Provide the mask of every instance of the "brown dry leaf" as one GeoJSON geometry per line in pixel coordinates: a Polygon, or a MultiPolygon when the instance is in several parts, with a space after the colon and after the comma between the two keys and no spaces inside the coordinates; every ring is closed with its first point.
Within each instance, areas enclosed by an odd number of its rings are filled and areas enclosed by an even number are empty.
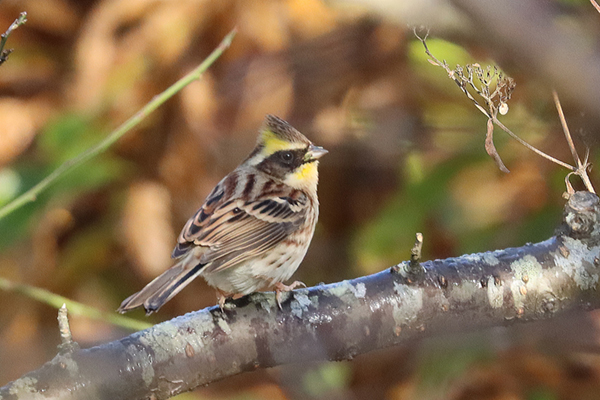
{"type": "Polygon", "coordinates": [[[84,110],[98,106],[102,99],[102,95],[109,72],[116,56],[116,47],[111,35],[116,27],[116,23],[110,2],[102,2],[92,12],[82,30],[76,45],[75,60],[75,67],[76,71],[71,88],[71,97],[75,107],[84,110]]]}
{"type": "Polygon", "coordinates": [[[415,395],[418,391],[417,383],[413,380],[402,380],[396,385],[391,387],[388,392],[386,398],[392,400],[400,400],[415,399],[416,397],[415,395]]]}
{"type": "Polygon", "coordinates": [[[2,340],[3,346],[18,348],[22,348],[27,347],[28,343],[36,340],[35,334],[37,329],[38,323],[36,316],[34,314],[25,312],[19,312],[12,320],[9,326],[4,331],[2,335],[2,340]]]}
{"type": "Polygon", "coordinates": [[[2,64],[2,71],[0,74],[0,88],[5,89],[7,93],[13,92],[17,93],[21,93],[24,88],[39,88],[54,87],[58,79],[61,68],[61,64],[64,60],[53,58],[49,58],[55,55],[43,48],[39,43],[25,42],[14,42],[12,34],[7,46],[16,50],[10,57],[8,62],[2,64]]]}
{"type": "Polygon", "coordinates": [[[31,108],[28,102],[18,100],[11,98],[0,99],[0,116],[3,126],[0,136],[0,165],[7,165],[28,148],[34,137],[36,132],[36,127],[34,123],[34,114],[31,113],[31,108]]]}
{"type": "Polygon", "coordinates": [[[255,397],[260,399],[279,400],[285,400],[289,398],[284,392],[280,386],[274,383],[263,383],[252,388],[251,392],[255,397]]]}
{"type": "Polygon", "coordinates": [[[0,368],[0,377],[5,379],[12,380],[19,378],[20,375],[32,369],[31,364],[36,362],[39,365],[46,361],[46,349],[42,338],[43,332],[40,326],[38,312],[30,307],[24,307],[32,303],[27,301],[18,303],[16,314],[9,321],[3,320],[2,329],[0,332],[0,340],[2,344],[2,348],[0,352],[2,356],[2,366],[5,368],[0,368]],[[5,367],[10,364],[10,368],[5,367]]]}
{"type": "Polygon", "coordinates": [[[399,100],[399,94],[395,87],[396,83],[391,77],[385,77],[387,78],[375,81],[362,88],[360,92],[357,96],[357,103],[358,109],[370,110],[390,107],[399,100]]]}
{"type": "Polygon", "coordinates": [[[494,126],[493,121],[490,117],[487,122],[487,129],[485,143],[485,147],[486,151],[495,162],[499,169],[503,172],[508,173],[510,172],[506,167],[502,161],[493,142],[493,134],[494,126]]]}
{"type": "Polygon", "coordinates": [[[215,2],[201,0],[180,0],[176,2],[161,2],[160,7],[149,14],[140,30],[140,34],[144,37],[148,50],[159,63],[166,66],[175,62],[192,42],[198,26],[204,26],[212,16],[214,7],[210,5],[215,2]]]}
{"type": "Polygon", "coordinates": [[[252,0],[254,1],[240,2],[236,2],[236,16],[235,20],[238,25],[239,37],[250,39],[253,44],[265,52],[273,52],[283,50],[289,46],[289,33],[285,17],[285,5],[277,1],[267,0],[252,0]]]}
{"type": "Polygon", "coordinates": [[[159,162],[158,169],[159,176],[172,193],[176,194],[173,198],[173,210],[178,216],[181,225],[201,205],[202,201],[214,186],[227,172],[219,171],[218,176],[209,176],[209,171],[220,170],[217,164],[224,161],[214,157],[215,147],[214,143],[204,138],[197,138],[189,134],[185,129],[171,137],[159,162]]]}
{"type": "Polygon", "coordinates": [[[28,13],[29,17],[26,25],[29,29],[34,27],[41,30],[64,36],[72,34],[78,25],[79,19],[75,8],[70,5],[67,0],[46,0],[42,1],[36,0],[27,0],[22,2],[21,8],[28,13]]]}
{"type": "Polygon", "coordinates": [[[240,112],[236,121],[235,129],[242,129],[249,126],[259,126],[267,113],[273,114],[285,118],[293,106],[294,96],[294,90],[293,79],[290,73],[286,62],[279,57],[262,57],[251,62],[244,80],[244,87],[241,93],[243,97],[241,101],[240,112]]]}
{"type": "MultiPolygon", "coordinates": [[[[102,96],[109,99],[112,114],[111,116],[114,121],[122,122],[129,118],[144,106],[152,97],[152,85],[148,83],[152,78],[148,76],[148,64],[143,55],[138,53],[132,54],[129,59],[110,71],[104,86],[102,96]]],[[[157,115],[153,115],[149,118],[155,118],[157,115]]],[[[150,122],[146,119],[145,123],[150,122]]]]}
{"type": "Polygon", "coordinates": [[[313,130],[319,132],[320,132],[319,143],[323,145],[330,144],[338,144],[344,140],[344,136],[347,132],[347,110],[341,107],[333,107],[333,106],[322,110],[316,115],[313,121],[313,130]]]}
{"type": "Polygon", "coordinates": [[[87,109],[102,105],[108,96],[111,103],[115,97],[120,96],[120,91],[144,81],[150,68],[163,67],[170,67],[184,54],[202,27],[220,10],[220,6],[204,0],[189,0],[174,2],[167,2],[156,0],[138,0],[123,2],[106,0],[93,10],[81,33],[77,46],[76,63],[77,72],[71,90],[72,97],[77,107],[87,109]]]}
{"type": "Polygon", "coordinates": [[[166,188],[155,182],[146,181],[133,184],[130,188],[124,210],[123,221],[123,227],[126,244],[126,248],[139,272],[146,278],[152,278],[158,275],[171,265],[170,255],[175,243],[176,236],[172,229],[170,216],[171,202],[170,194],[166,188]]]}
{"type": "Polygon", "coordinates": [[[533,352],[529,352],[525,356],[517,358],[518,362],[518,366],[512,365],[508,366],[515,374],[533,385],[542,385],[554,391],[558,391],[560,385],[565,383],[560,364],[555,363],[553,359],[546,355],[533,352]]]}
{"type": "MultiPolygon", "coordinates": [[[[114,327],[105,321],[90,318],[85,316],[69,315],[70,328],[73,336],[77,341],[91,343],[97,343],[109,341],[114,338],[114,327]]],[[[111,302],[112,298],[107,291],[107,286],[94,279],[87,279],[80,282],[75,289],[73,296],[75,300],[92,307],[105,311],[113,311],[116,305],[111,302]]]]}
{"type": "Polygon", "coordinates": [[[437,396],[450,400],[462,400],[474,397],[483,398],[491,400],[522,400],[518,394],[520,389],[518,380],[510,373],[496,364],[479,366],[474,364],[467,370],[451,382],[447,382],[448,386],[443,394],[437,396]],[[485,394],[483,397],[475,395],[477,394],[485,394]]]}
{"type": "Polygon", "coordinates": [[[186,122],[194,132],[214,132],[215,129],[213,120],[218,113],[219,105],[217,101],[214,86],[214,80],[211,73],[207,71],[201,79],[190,84],[182,90],[180,96],[183,116],[186,122]]]}
{"type": "Polygon", "coordinates": [[[111,71],[121,58],[130,59],[135,58],[146,48],[141,45],[135,29],[127,33],[117,42],[117,31],[121,28],[133,24],[158,2],[155,0],[132,0],[125,2],[114,0],[107,0],[99,3],[91,12],[82,30],[76,46],[75,63],[76,72],[71,89],[71,97],[75,106],[83,110],[99,106],[103,102],[106,82],[109,78],[111,71]]]}
{"type": "Polygon", "coordinates": [[[33,258],[33,270],[38,271],[35,276],[36,282],[45,282],[55,272],[60,254],[59,239],[74,226],[74,219],[73,215],[69,210],[62,208],[52,208],[47,211],[38,221],[33,232],[32,246],[31,251],[33,258]]]}
{"type": "Polygon", "coordinates": [[[336,18],[337,14],[332,7],[327,7],[321,0],[288,0],[287,3],[290,19],[289,23],[294,32],[299,34],[304,39],[311,39],[331,31],[336,28],[336,18]]]}

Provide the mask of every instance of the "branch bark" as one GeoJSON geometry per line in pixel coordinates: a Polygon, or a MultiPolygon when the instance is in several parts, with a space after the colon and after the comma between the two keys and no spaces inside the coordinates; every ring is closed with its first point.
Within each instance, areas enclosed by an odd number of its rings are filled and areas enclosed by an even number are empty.
{"type": "Polygon", "coordinates": [[[376,274],[351,280],[294,291],[283,301],[283,310],[279,310],[272,293],[257,293],[238,300],[223,312],[217,306],[184,315],[119,340],[87,349],[64,350],[40,368],[0,388],[0,400],[34,398],[107,399],[165,398],[246,371],[302,361],[351,359],[359,354],[399,344],[408,340],[453,331],[465,331],[550,318],[572,308],[592,309],[600,306],[598,283],[600,275],[600,202],[596,195],[586,192],[577,192],[568,200],[561,225],[554,236],[545,241],[520,247],[422,263],[422,270],[405,262],[376,274]]]}

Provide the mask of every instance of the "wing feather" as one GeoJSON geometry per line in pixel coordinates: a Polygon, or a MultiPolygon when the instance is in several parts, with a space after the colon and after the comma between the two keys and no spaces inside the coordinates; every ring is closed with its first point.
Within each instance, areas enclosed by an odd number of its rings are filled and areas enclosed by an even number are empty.
{"type": "Polygon", "coordinates": [[[267,252],[281,242],[291,233],[299,228],[306,219],[309,202],[307,195],[299,191],[283,187],[278,191],[274,191],[246,200],[241,199],[227,200],[224,195],[223,180],[213,191],[199,210],[186,224],[179,237],[178,244],[173,253],[173,257],[180,257],[196,246],[206,247],[206,251],[202,255],[200,263],[205,265],[205,271],[216,271],[225,269],[267,252]]]}

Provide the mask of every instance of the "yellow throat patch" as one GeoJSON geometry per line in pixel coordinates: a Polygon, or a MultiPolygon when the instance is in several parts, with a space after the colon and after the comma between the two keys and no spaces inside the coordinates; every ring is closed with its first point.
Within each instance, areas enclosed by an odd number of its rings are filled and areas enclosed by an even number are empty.
{"type": "Polygon", "coordinates": [[[291,174],[286,178],[284,182],[288,185],[294,188],[301,189],[308,189],[313,186],[316,187],[318,180],[318,161],[314,161],[309,163],[303,164],[299,167],[291,174]]]}

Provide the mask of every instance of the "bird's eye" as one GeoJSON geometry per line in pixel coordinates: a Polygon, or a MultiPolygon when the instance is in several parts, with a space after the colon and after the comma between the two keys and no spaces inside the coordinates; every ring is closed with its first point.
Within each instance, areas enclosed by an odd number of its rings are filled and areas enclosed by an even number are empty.
{"type": "Polygon", "coordinates": [[[292,152],[286,151],[285,152],[281,152],[280,155],[281,160],[286,163],[291,163],[293,160],[294,156],[292,152]]]}

